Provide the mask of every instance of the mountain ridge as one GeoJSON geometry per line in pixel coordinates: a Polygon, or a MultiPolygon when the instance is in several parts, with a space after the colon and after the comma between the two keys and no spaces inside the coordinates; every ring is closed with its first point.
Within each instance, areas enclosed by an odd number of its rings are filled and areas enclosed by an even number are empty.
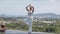
{"type": "MultiPolygon", "coordinates": [[[[39,14],[34,14],[32,15],[36,18],[60,18],[60,15],[58,15],[54,13],[43,13],[39,14]]],[[[0,18],[1,16],[6,17],[27,17],[27,15],[10,15],[0,14],[0,18]]]]}
{"type": "Polygon", "coordinates": [[[60,15],[58,15],[54,13],[44,13],[40,14],[35,14],[32,16],[39,18],[37,17],[44,18],[60,18],[60,15]]]}

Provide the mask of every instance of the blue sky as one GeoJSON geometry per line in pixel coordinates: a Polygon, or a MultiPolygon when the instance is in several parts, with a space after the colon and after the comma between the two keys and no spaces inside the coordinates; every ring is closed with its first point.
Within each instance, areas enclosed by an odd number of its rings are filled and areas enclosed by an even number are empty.
{"type": "Polygon", "coordinates": [[[31,3],[33,7],[34,6],[35,7],[35,11],[34,14],[45,13],[53,13],[60,14],[60,0],[0,0],[0,14],[13,15],[26,15],[27,13],[26,9],[25,8],[27,5],[31,3]]]}

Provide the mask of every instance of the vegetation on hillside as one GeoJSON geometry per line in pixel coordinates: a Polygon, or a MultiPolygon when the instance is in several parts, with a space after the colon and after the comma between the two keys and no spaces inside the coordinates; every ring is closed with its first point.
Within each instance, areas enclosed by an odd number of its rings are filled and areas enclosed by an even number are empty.
{"type": "MultiPolygon", "coordinates": [[[[60,32],[60,20],[55,19],[56,23],[49,23],[39,22],[42,20],[37,19],[37,21],[33,21],[32,27],[32,31],[37,32],[60,32]]],[[[6,22],[6,27],[7,25],[8,29],[19,30],[28,31],[28,25],[24,23],[22,22],[24,21],[19,21],[19,23],[13,23],[7,24],[6,22]]],[[[46,18],[46,21],[54,21],[50,19],[51,20],[47,20],[46,18]]],[[[22,18],[22,20],[23,20],[23,19],[22,18]]],[[[45,19],[44,18],[44,20],[45,20],[45,19]]]]}

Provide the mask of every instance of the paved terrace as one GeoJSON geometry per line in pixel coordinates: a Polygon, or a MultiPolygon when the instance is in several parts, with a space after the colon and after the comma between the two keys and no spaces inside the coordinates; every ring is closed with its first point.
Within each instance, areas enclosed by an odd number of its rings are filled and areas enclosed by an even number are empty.
{"type": "MultiPolygon", "coordinates": [[[[28,32],[26,31],[14,30],[6,30],[5,34],[28,34],[28,32]]],[[[32,32],[32,34],[52,34],[54,33],[50,33],[42,32],[32,32]]]]}

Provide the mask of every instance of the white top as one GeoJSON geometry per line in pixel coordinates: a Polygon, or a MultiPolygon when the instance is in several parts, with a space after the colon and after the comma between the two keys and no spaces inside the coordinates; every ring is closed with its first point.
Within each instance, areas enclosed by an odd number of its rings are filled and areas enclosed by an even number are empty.
{"type": "Polygon", "coordinates": [[[28,12],[28,18],[33,18],[33,13],[32,12],[28,12]]]}

